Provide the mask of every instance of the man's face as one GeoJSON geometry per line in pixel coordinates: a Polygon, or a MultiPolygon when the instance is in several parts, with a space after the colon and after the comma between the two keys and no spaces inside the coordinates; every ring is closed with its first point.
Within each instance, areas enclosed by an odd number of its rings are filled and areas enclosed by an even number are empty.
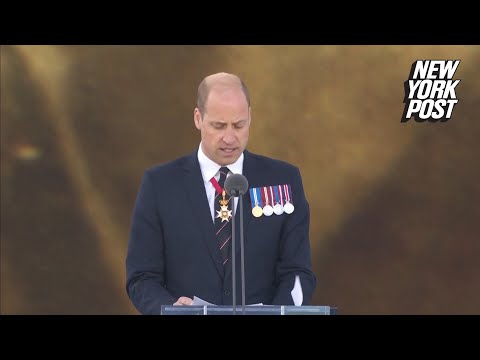
{"type": "Polygon", "coordinates": [[[221,166],[232,164],[238,159],[246,147],[248,142],[250,121],[250,109],[244,94],[240,89],[231,88],[233,89],[221,90],[212,89],[208,96],[205,113],[203,119],[197,107],[194,112],[194,119],[196,127],[201,131],[202,149],[206,156],[221,166]]]}

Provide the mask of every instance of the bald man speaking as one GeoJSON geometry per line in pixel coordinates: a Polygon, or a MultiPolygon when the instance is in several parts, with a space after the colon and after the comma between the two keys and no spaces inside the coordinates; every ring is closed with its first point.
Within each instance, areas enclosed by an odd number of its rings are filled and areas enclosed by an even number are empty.
{"type": "MultiPolygon", "coordinates": [[[[248,179],[248,188],[243,197],[245,284],[245,304],[294,305],[292,290],[297,282],[301,283],[302,305],[308,305],[316,285],[316,278],[312,270],[309,234],[310,214],[299,168],[286,162],[251,153],[247,149],[251,119],[250,98],[248,88],[237,75],[225,73],[218,73],[205,77],[198,86],[197,104],[193,111],[194,123],[201,136],[200,144],[192,153],[164,164],[158,164],[145,170],[133,210],[126,265],[126,290],[133,304],[141,314],[160,314],[162,305],[191,305],[195,296],[217,305],[232,305],[232,273],[240,283],[240,242],[236,240],[234,252],[232,248],[232,214],[235,214],[235,224],[239,224],[238,197],[230,198],[224,187],[226,179],[233,174],[241,174],[248,179]],[[232,272],[233,261],[236,268],[232,272]]],[[[237,291],[235,302],[241,304],[241,293],[237,291]]],[[[239,226],[235,226],[236,239],[240,238],[239,226]]]]}

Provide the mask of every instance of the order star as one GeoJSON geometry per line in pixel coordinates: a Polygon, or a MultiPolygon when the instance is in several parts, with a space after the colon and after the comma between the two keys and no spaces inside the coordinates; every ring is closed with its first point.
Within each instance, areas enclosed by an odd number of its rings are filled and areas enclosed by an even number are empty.
{"type": "Polygon", "coordinates": [[[217,218],[221,218],[223,223],[223,221],[228,221],[229,219],[232,215],[232,211],[227,209],[226,207],[222,207],[222,209],[221,210],[217,210],[217,218]]]}

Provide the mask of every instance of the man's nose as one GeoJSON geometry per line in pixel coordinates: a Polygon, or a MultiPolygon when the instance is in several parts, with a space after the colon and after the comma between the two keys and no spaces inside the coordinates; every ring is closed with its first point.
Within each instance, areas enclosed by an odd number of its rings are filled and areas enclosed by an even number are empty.
{"type": "Polygon", "coordinates": [[[235,134],[233,129],[226,129],[223,137],[223,141],[228,144],[231,144],[235,142],[235,134]]]}

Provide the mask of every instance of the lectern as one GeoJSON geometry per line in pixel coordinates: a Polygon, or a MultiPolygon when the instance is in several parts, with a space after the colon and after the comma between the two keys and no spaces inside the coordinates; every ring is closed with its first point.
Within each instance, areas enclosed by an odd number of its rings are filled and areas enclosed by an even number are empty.
{"type": "MultiPolygon", "coordinates": [[[[245,313],[240,305],[235,308],[235,315],[336,315],[337,309],[336,307],[326,306],[290,306],[268,305],[259,306],[255,305],[245,306],[245,313]]],[[[201,305],[185,306],[163,305],[161,309],[161,315],[234,315],[233,307],[228,305],[201,305]]]]}

